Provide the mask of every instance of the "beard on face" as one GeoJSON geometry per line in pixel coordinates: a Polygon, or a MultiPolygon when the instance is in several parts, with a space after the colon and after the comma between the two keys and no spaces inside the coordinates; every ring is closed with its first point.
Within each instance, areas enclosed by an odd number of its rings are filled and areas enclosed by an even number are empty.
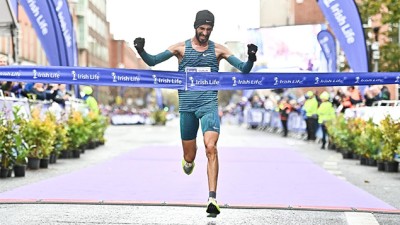
{"type": "Polygon", "coordinates": [[[197,40],[198,40],[200,44],[204,44],[208,42],[210,35],[204,35],[200,32],[196,32],[196,35],[195,36],[197,40]],[[202,37],[205,39],[200,39],[200,37],[202,37]]]}

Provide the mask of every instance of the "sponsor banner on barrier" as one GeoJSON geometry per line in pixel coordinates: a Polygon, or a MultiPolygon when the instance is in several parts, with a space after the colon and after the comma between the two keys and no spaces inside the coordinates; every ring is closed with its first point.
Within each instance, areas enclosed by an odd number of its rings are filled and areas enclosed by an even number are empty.
{"type": "Polygon", "coordinates": [[[188,86],[188,90],[221,90],[244,89],[267,89],[286,88],[309,87],[338,86],[351,86],[381,84],[399,83],[399,73],[254,73],[250,74],[230,73],[195,73],[191,74],[188,74],[189,79],[188,86]]]}
{"type": "Polygon", "coordinates": [[[185,74],[175,72],[163,71],[140,70],[91,68],[83,67],[34,67],[22,66],[18,67],[14,66],[0,67],[0,80],[15,81],[50,83],[79,84],[106,86],[119,86],[140,87],[157,88],[180,89],[184,89],[185,82],[185,74]]]}
{"type": "Polygon", "coordinates": [[[258,89],[294,88],[303,87],[344,86],[372,85],[381,84],[400,84],[400,72],[383,72],[369,73],[365,72],[343,73],[252,73],[248,74],[229,72],[181,72],[126,69],[98,68],[76,67],[12,66],[4,66],[0,68],[0,80],[10,81],[25,82],[57,83],[74,84],[80,84],[104,86],[118,86],[160,88],[198,91],[207,90],[235,90],[258,89]]]}

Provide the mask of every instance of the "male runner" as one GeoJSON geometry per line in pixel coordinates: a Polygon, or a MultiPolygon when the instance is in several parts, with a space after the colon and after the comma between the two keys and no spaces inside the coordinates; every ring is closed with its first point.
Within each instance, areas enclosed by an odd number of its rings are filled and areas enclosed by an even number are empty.
{"type": "MultiPolygon", "coordinates": [[[[221,212],[216,200],[216,195],[219,165],[218,160],[217,143],[220,131],[220,123],[218,111],[218,92],[214,90],[206,91],[190,91],[178,90],[180,119],[180,129],[183,151],[183,157],[182,164],[183,170],[187,175],[191,174],[195,166],[194,160],[195,160],[197,148],[196,139],[199,123],[201,123],[204,143],[208,160],[207,169],[209,192],[209,196],[207,206],[207,213],[216,215],[221,212]]],[[[232,65],[244,73],[250,72],[256,59],[257,46],[253,44],[247,45],[248,49],[248,62],[243,62],[235,56],[224,46],[213,42],[209,39],[214,26],[214,16],[208,9],[197,12],[194,24],[195,34],[191,39],[173,45],[163,52],[156,55],[150,55],[144,49],[145,39],[139,37],[134,40],[134,46],[144,62],[150,66],[153,66],[166,60],[175,55],[178,59],[180,72],[184,72],[187,67],[194,67],[201,68],[201,71],[218,72],[220,59],[225,59],[232,65]]]]}

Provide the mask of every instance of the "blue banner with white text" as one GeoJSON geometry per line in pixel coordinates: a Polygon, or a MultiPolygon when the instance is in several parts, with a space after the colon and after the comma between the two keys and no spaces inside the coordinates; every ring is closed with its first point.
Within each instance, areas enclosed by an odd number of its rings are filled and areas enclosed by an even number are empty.
{"type": "Polygon", "coordinates": [[[58,24],[55,28],[59,37],[63,40],[61,44],[62,44],[65,50],[66,55],[67,59],[67,64],[63,66],[78,66],[77,53],[78,55],[75,33],[73,27],[72,17],[69,10],[68,2],[65,0],[49,0],[49,7],[55,17],[57,18],[58,24]]]}
{"type": "Polygon", "coordinates": [[[336,47],[335,40],[332,34],[327,30],[323,30],[318,33],[317,37],[321,47],[323,53],[327,61],[327,66],[328,72],[336,72],[337,70],[337,60],[336,47]]]}
{"type": "Polygon", "coordinates": [[[69,10],[68,5],[66,0],[20,0],[20,3],[28,16],[46,54],[49,64],[53,66],[78,66],[76,40],[71,16],[69,10]]]}
{"type": "Polygon", "coordinates": [[[174,89],[195,91],[214,90],[240,90],[263,89],[293,88],[304,87],[345,86],[373,85],[392,84],[400,84],[400,72],[377,72],[373,73],[363,72],[341,73],[254,73],[247,74],[228,72],[184,72],[162,71],[146,70],[103,68],[73,67],[68,67],[54,66],[50,67],[38,66],[4,66],[0,68],[0,80],[22,82],[35,82],[50,83],[79,84],[103,86],[119,86],[174,89]]]}
{"type": "Polygon", "coordinates": [[[317,0],[319,5],[333,32],[345,54],[349,65],[353,72],[368,72],[368,60],[366,44],[363,28],[357,6],[354,0],[317,0]]]}
{"type": "Polygon", "coordinates": [[[19,0],[20,3],[24,9],[32,24],[33,28],[34,28],[44,50],[46,54],[49,64],[54,66],[58,66],[65,65],[65,54],[60,47],[58,37],[55,28],[57,21],[52,20],[52,13],[49,9],[48,5],[47,0],[40,0],[42,1],[34,0],[19,0]]]}

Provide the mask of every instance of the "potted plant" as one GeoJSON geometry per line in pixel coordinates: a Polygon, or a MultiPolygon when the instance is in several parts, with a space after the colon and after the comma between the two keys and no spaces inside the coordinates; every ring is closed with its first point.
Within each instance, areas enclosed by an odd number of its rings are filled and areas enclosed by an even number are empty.
{"type": "Polygon", "coordinates": [[[327,129],[328,141],[328,149],[335,150],[336,150],[336,143],[338,138],[337,135],[337,130],[336,126],[337,120],[335,117],[335,119],[329,120],[325,122],[325,125],[327,129]]]}
{"type": "Polygon", "coordinates": [[[40,110],[37,108],[31,109],[31,119],[27,120],[26,124],[20,130],[26,143],[31,146],[30,150],[28,154],[28,169],[38,169],[39,167],[46,168],[45,165],[50,153],[53,149],[53,145],[55,138],[55,125],[47,115],[42,121],[40,114],[40,110]],[[42,165],[40,167],[41,159],[46,159],[42,161],[42,165]]]}
{"type": "Polygon", "coordinates": [[[335,143],[337,150],[341,152],[344,159],[352,158],[353,153],[350,144],[350,135],[347,122],[345,117],[341,114],[336,117],[336,121],[330,126],[331,133],[333,129],[334,130],[333,135],[335,143]]]}
{"type": "Polygon", "coordinates": [[[400,143],[400,122],[398,121],[393,120],[393,119],[390,115],[386,115],[384,119],[380,122],[380,126],[382,133],[383,145],[381,151],[381,158],[382,160],[385,164],[385,171],[390,172],[398,172],[398,170],[399,162],[395,161],[395,155],[397,150],[400,143]]]}
{"type": "Polygon", "coordinates": [[[49,155],[49,163],[52,164],[56,163],[58,157],[61,153],[62,151],[66,150],[68,146],[68,142],[67,131],[65,123],[63,122],[61,118],[58,121],[54,113],[47,113],[46,115],[48,120],[54,125],[54,139],[52,148],[49,148],[51,151],[49,155]]]}
{"type": "Polygon", "coordinates": [[[13,168],[15,177],[24,177],[28,161],[28,154],[31,149],[31,146],[30,146],[26,143],[20,130],[23,130],[24,126],[25,126],[27,121],[22,117],[21,117],[19,113],[20,111],[20,107],[14,107],[13,116],[14,114],[14,121],[13,121],[16,129],[14,129],[13,137],[15,145],[14,146],[15,158],[15,162],[13,168]]]}
{"type": "Polygon", "coordinates": [[[27,157],[30,150],[29,146],[21,139],[23,138],[16,138],[16,152],[15,163],[13,167],[15,177],[24,177],[28,161],[28,157],[27,157]]]}
{"type": "Polygon", "coordinates": [[[42,138],[40,142],[37,144],[39,144],[42,151],[42,157],[40,160],[40,168],[48,168],[49,163],[50,159],[50,155],[54,148],[54,144],[56,137],[56,123],[54,119],[56,117],[49,111],[47,111],[44,116],[44,119],[41,120],[42,124],[40,131],[41,136],[47,138],[42,138]]]}
{"type": "Polygon", "coordinates": [[[106,116],[100,115],[98,121],[98,126],[99,132],[97,138],[98,141],[97,142],[98,145],[104,145],[106,141],[105,137],[105,132],[109,124],[109,121],[106,116]]]}
{"type": "Polygon", "coordinates": [[[362,133],[360,134],[357,145],[357,150],[360,155],[360,164],[364,165],[375,166],[377,165],[376,159],[381,148],[382,142],[382,134],[380,128],[374,123],[372,119],[368,119],[370,120],[366,121],[365,126],[362,133]]]}
{"type": "Polygon", "coordinates": [[[78,111],[74,110],[72,110],[68,117],[67,124],[67,136],[69,141],[68,143],[68,147],[72,152],[72,157],[75,158],[79,158],[80,156],[80,151],[81,153],[80,147],[84,144],[87,139],[87,134],[82,114],[78,111]]]}
{"type": "Polygon", "coordinates": [[[13,149],[15,145],[13,137],[14,129],[13,122],[10,120],[5,119],[2,117],[0,121],[1,124],[0,129],[0,152],[1,156],[0,165],[0,178],[4,178],[12,176],[11,175],[13,164],[12,164],[15,160],[14,158],[13,149]]]}
{"type": "Polygon", "coordinates": [[[165,125],[167,120],[167,112],[161,109],[160,109],[153,111],[151,114],[151,118],[153,121],[153,125],[165,125]]]}
{"type": "Polygon", "coordinates": [[[105,132],[106,129],[108,125],[107,120],[104,116],[91,112],[89,112],[85,118],[84,116],[84,119],[85,127],[88,128],[88,135],[87,133],[88,139],[88,149],[93,149],[99,145],[104,144],[105,140],[104,136],[105,132]]]}
{"type": "Polygon", "coordinates": [[[360,154],[359,143],[360,145],[360,136],[363,131],[364,131],[366,123],[362,118],[356,117],[358,118],[349,118],[347,121],[347,127],[349,136],[348,139],[349,143],[349,147],[352,153],[352,158],[357,159],[359,158],[360,154]]]}

